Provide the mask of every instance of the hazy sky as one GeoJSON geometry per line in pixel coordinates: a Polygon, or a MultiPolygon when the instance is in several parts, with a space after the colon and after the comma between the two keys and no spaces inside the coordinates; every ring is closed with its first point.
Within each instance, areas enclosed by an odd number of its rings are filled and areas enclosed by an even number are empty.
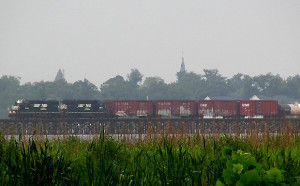
{"type": "Polygon", "coordinates": [[[53,81],[59,68],[65,69],[67,81],[72,82],[86,78],[98,86],[105,81],[117,75],[126,76],[132,68],[137,68],[145,76],[160,76],[168,82],[176,81],[176,74],[180,69],[182,50],[184,50],[186,70],[202,74],[204,69],[217,68],[222,75],[229,77],[239,72],[253,76],[270,72],[274,74],[279,74],[283,77],[292,76],[300,73],[300,0],[206,0],[86,0],[0,0],[0,75],[12,75],[21,77],[21,82],[53,81]]]}

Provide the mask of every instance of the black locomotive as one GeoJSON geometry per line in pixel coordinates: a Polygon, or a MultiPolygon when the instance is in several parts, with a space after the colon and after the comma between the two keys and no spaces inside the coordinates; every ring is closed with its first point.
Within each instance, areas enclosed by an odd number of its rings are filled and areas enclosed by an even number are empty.
{"type": "Polygon", "coordinates": [[[106,113],[106,107],[101,101],[97,100],[65,100],[60,102],[55,100],[18,100],[9,110],[9,118],[13,119],[16,118],[20,119],[29,118],[95,118],[104,117],[106,113]]]}

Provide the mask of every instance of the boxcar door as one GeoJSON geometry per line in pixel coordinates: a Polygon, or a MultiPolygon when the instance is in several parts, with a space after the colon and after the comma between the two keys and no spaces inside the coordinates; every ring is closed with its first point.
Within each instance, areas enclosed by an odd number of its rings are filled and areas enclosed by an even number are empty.
{"type": "Polygon", "coordinates": [[[261,101],[257,101],[256,104],[256,115],[263,115],[263,102],[261,101]]]}

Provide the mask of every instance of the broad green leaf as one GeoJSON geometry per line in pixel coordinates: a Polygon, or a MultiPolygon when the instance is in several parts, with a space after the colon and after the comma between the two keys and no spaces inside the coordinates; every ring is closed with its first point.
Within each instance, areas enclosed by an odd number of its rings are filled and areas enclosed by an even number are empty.
{"type": "Polygon", "coordinates": [[[234,164],[233,167],[233,172],[236,173],[241,174],[243,170],[243,165],[241,164],[234,164]]]}
{"type": "Polygon", "coordinates": [[[261,179],[257,171],[255,170],[252,170],[248,171],[244,173],[240,176],[240,180],[239,180],[242,184],[247,185],[255,185],[260,183],[261,181],[261,179]]]}

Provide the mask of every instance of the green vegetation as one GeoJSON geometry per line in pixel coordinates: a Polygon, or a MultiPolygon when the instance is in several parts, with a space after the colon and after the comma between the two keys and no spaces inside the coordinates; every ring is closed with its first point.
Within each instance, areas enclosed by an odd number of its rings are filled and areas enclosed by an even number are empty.
{"type": "Polygon", "coordinates": [[[190,137],[184,137],[166,136],[150,140],[138,141],[117,141],[103,134],[98,138],[91,140],[84,140],[74,137],[70,137],[64,140],[54,139],[50,141],[39,139],[34,136],[27,140],[22,140],[22,136],[18,139],[6,139],[0,135],[0,185],[119,185],[256,185],[300,185],[300,140],[299,136],[280,135],[275,137],[256,139],[246,137],[242,139],[233,136],[205,137],[198,136],[190,137]]]}
{"type": "Polygon", "coordinates": [[[7,108],[14,104],[17,99],[39,99],[52,100],[75,99],[98,99],[102,100],[113,99],[147,99],[145,98],[154,99],[202,99],[208,96],[214,99],[248,99],[254,95],[256,95],[263,99],[274,99],[278,100],[282,103],[292,103],[295,101],[300,101],[300,76],[298,75],[284,79],[277,75],[268,74],[251,77],[243,74],[237,74],[230,78],[223,77],[216,69],[208,70],[204,69],[204,74],[197,74],[193,72],[181,72],[177,73],[177,81],[172,83],[167,84],[161,77],[145,77],[143,82],[143,75],[136,69],[132,69],[126,78],[119,75],[109,79],[100,86],[102,87],[97,87],[86,79],[71,83],[62,80],[51,82],[40,82],[21,84],[19,78],[8,76],[2,76],[0,79],[0,118],[7,118],[7,108]]]}

